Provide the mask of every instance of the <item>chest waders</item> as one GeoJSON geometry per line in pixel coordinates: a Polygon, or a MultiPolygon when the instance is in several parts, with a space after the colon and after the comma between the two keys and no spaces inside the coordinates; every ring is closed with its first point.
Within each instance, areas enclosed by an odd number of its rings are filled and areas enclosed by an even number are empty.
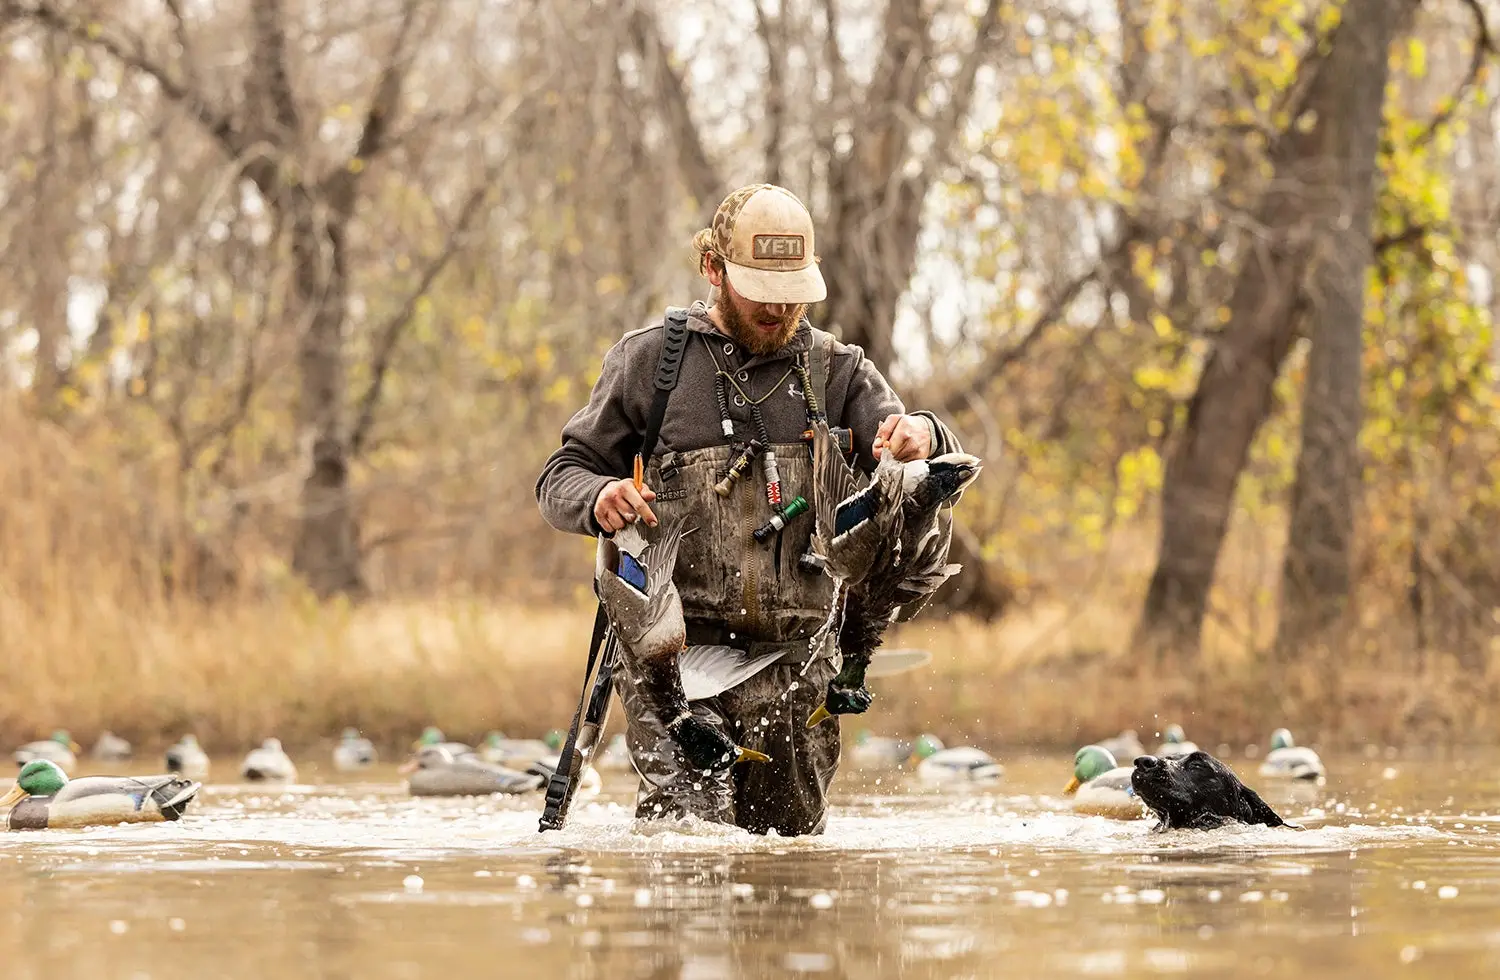
{"type": "MultiPolygon", "coordinates": [[[[608,719],[618,659],[617,642],[602,603],[597,608],[580,701],[572,719],[556,769],[549,779],[538,832],[562,828],[585,765],[589,764],[608,719]]],[[[642,461],[651,461],[671,394],[677,383],[689,336],[687,308],[668,307],[664,320],[663,344],[654,381],[653,397],[640,450],[642,461]]],[[[816,344],[809,353],[808,370],[817,406],[823,409],[832,343],[816,344]]]]}

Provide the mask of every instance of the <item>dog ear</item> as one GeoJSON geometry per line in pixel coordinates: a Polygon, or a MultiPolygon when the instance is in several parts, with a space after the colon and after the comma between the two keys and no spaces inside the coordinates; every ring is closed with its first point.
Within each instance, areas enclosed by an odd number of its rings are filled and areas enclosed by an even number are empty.
{"type": "Polygon", "coordinates": [[[1263,824],[1270,827],[1279,827],[1285,825],[1285,821],[1250,787],[1240,784],[1240,809],[1241,819],[1248,824],[1263,824]]]}

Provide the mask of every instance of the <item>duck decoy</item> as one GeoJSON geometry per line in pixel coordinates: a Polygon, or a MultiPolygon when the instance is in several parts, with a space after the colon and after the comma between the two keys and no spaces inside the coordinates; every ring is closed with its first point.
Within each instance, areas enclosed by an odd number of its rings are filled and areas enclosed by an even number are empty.
{"type": "Polygon", "coordinates": [[[1325,779],[1326,771],[1323,762],[1313,749],[1296,745],[1288,728],[1278,728],[1272,734],[1270,750],[1259,768],[1259,774],[1266,777],[1302,780],[1317,782],[1325,779]]]}
{"type": "Polygon", "coordinates": [[[0,802],[0,807],[11,806],[7,825],[13,830],[64,828],[131,823],[175,821],[181,817],[200,789],[200,783],[172,775],[136,777],[92,776],[70,779],[55,762],[39,758],[22,767],[15,785],[0,802]]]}
{"type": "Polygon", "coordinates": [[[207,776],[210,766],[210,759],[198,742],[194,734],[188,733],[183,736],[178,743],[168,748],[165,753],[165,764],[168,772],[182,775],[195,779],[202,779],[207,776]]]}
{"type": "Polygon", "coordinates": [[[378,758],[374,745],[369,739],[361,736],[356,728],[348,727],[343,730],[340,740],[333,749],[333,761],[336,771],[352,771],[367,768],[375,764],[378,758]]]}
{"type": "Polygon", "coordinates": [[[1137,757],[1147,754],[1145,749],[1139,738],[1138,733],[1133,729],[1128,729],[1114,736],[1092,743],[1108,751],[1114,758],[1119,766],[1129,767],[1137,757]]]}
{"type": "Polygon", "coordinates": [[[77,753],[82,751],[80,746],[73,740],[67,730],[59,729],[54,732],[49,739],[26,743],[15,751],[14,757],[18,767],[22,767],[29,762],[39,759],[50,760],[67,773],[77,768],[77,753]]]}
{"type": "Polygon", "coordinates": [[[90,755],[93,760],[106,762],[120,762],[128,760],[132,757],[132,746],[128,741],[107,730],[101,734],[91,750],[90,755]]]}
{"type": "Polygon", "coordinates": [[[408,790],[412,796],[472,796],[497,794],[516,795],[535,791],[545,785],[545,776],[540,772],[519,772],[496,764],[488,763],[473,755],[455,757],[441,744],[423,746],[413,758],[402,764],[398,771],[408,776],[408,790]]]}
{"type": "Polygon", "coordinates": [[[250,751],[243,760],[240,771],[243,778],[252,782],[294,782],[297,777],[297,771],[293,762],[285,752],[279,739],[271,737],[264,740],[261,746],[250,751]]]}
{"type": "Polygon", "coordinates": [[[1003,766],[981,749],[965,746],[946,748],[934,737],[923,737],[918,739],[914,754],[921,760],[916,767],[917,774],[924,782],[942,784],[975,783],[987,784],[999,781],[1003,776],[1003,766]]]}
{"type": "Polygon", "coordinates": [[[1164,741],[1157,747],[1154,755],[1159,758],[1171,758],[1185,756],[1200,750],[1195,742],[1187,740],[1183,728],[1175,723],[1167,726],[1163,734],[1164,741]]]}
{"type": "Polygon", "coordinates": [[[1075,755],[1073,776],[1062,793],[1072,799],[1072,808],[1075,812],[1124,819],[1142,818],[1147,812],[1144,804],[1136,794],[1131,781],[1133,766],[1120,766],[1110,750],[1101,745],[1088,745],[1079,749],[1075,755]]]}

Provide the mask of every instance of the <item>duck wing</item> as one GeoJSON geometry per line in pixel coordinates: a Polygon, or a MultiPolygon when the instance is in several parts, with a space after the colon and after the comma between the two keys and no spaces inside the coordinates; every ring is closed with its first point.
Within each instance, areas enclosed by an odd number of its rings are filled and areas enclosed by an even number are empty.
{"type": "Polygon", "coordinates": [[[855,472],[847,463],[832,436],[826,422],[820,419],[813,422],[813,485],[815,524],[815,537],[823,554],[830,555],[835,541],[874,516],[869,507],[854,501],[865,489],[858,484],[855,472]]]}

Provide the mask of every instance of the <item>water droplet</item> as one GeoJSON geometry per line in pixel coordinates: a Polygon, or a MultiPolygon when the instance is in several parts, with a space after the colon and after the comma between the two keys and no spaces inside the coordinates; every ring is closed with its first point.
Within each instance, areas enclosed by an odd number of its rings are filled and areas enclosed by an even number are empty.
{"type": "Polygon", "coordinates": [[[586,908],[591,907],[594,903],[594,896],[587,894],[578,894],[575,900],[577,905],[582,908],[586,908]]]}
{"type": "Polygon", "coordinates": [[[123,935],[128,931],[129,927],[128,923],[123,920],[117,920],[110,921],[109,926],[110,932],[115,935],[123,935]]]}
{"type": "Polygon", "coordinates": [[[818,892],[811,896],[809,902],[814,909],[824,910],[831,908],[834,903],[832,896],[824,892],[818,892]]]}
{"type": "Polygon", "coordinates": [[[492,877],[493,873],[492,871],[481,869],[473,873],[473,877],[478,878],[487,878],[492,877]]]}
{"type": "Polygon", "coordinates": [[[1419,880],[1413,882],[1411,887],[1415,890],[1421,891],[1426,889],[1426,882],[1423,880],[1419,880]]]}
{"type": "Polygon", "coordinates": [[[638,908],[644,908],[649,906],[652,901],[652,895],[649,889],[643,888],[639,888],[634,891],[633,900],[634,906],[638,908]]]}
{"type": "Polygon", "coordinates": [[[1148,904],[1161,904],[1165,899],[1165,891],[1157,889],[1145,889],[1138,892],[1138,897],[1141,902],[1148,904]]]}
{"type": "Polygon", "coordinates": [[[424,881],[420,876],[414,875],[408,875],[403,880],[403,886],[408,891],[415,892],[419,892],[423,889],[424,881]]]}
{"type": "Polygon", "coordinates": [[[176,932],[183,932],[185,929],[185,920],[179,917],[173,917],[168,920],[168,926],[171,931],[176,932]]]}
{"type": "Polygon", "coordinates": [[[1405,946],[1400,950],[1399,955],[1400,962],[1404,964],[1409,965],[1421,958],[1423,954],[1421,949],[1415,946],[1405,946]]]}
{"type": "Polygon", "coordinates": [[[730,885],[731,894],[737,898],[746,899],[752,898],[754,894],[754,887],[752,884],[743,882],[735,882],[730,885]]]}
{"type": "Polygon", "coordinates": [[[1222,897],[1222,891],[1215,889],[1209,891],[1207,895],[1208,900],[1212,903],[1217,903],[1221,901],[1222,897]]]}
{"type": "Polygon", "coordinates": [[[1454,886],[1443,886],[1438,889],[1438,897],[1441,899],[1451,899],[1458,895],[1458,889],[1454,886]]]}
{"type": "Polygon", "coordinates": [[[515,885],[519,889],[528,890],[536,888],[536,880],[531,876],[526,874],[522,874],[517,877],[515,885]]]}

